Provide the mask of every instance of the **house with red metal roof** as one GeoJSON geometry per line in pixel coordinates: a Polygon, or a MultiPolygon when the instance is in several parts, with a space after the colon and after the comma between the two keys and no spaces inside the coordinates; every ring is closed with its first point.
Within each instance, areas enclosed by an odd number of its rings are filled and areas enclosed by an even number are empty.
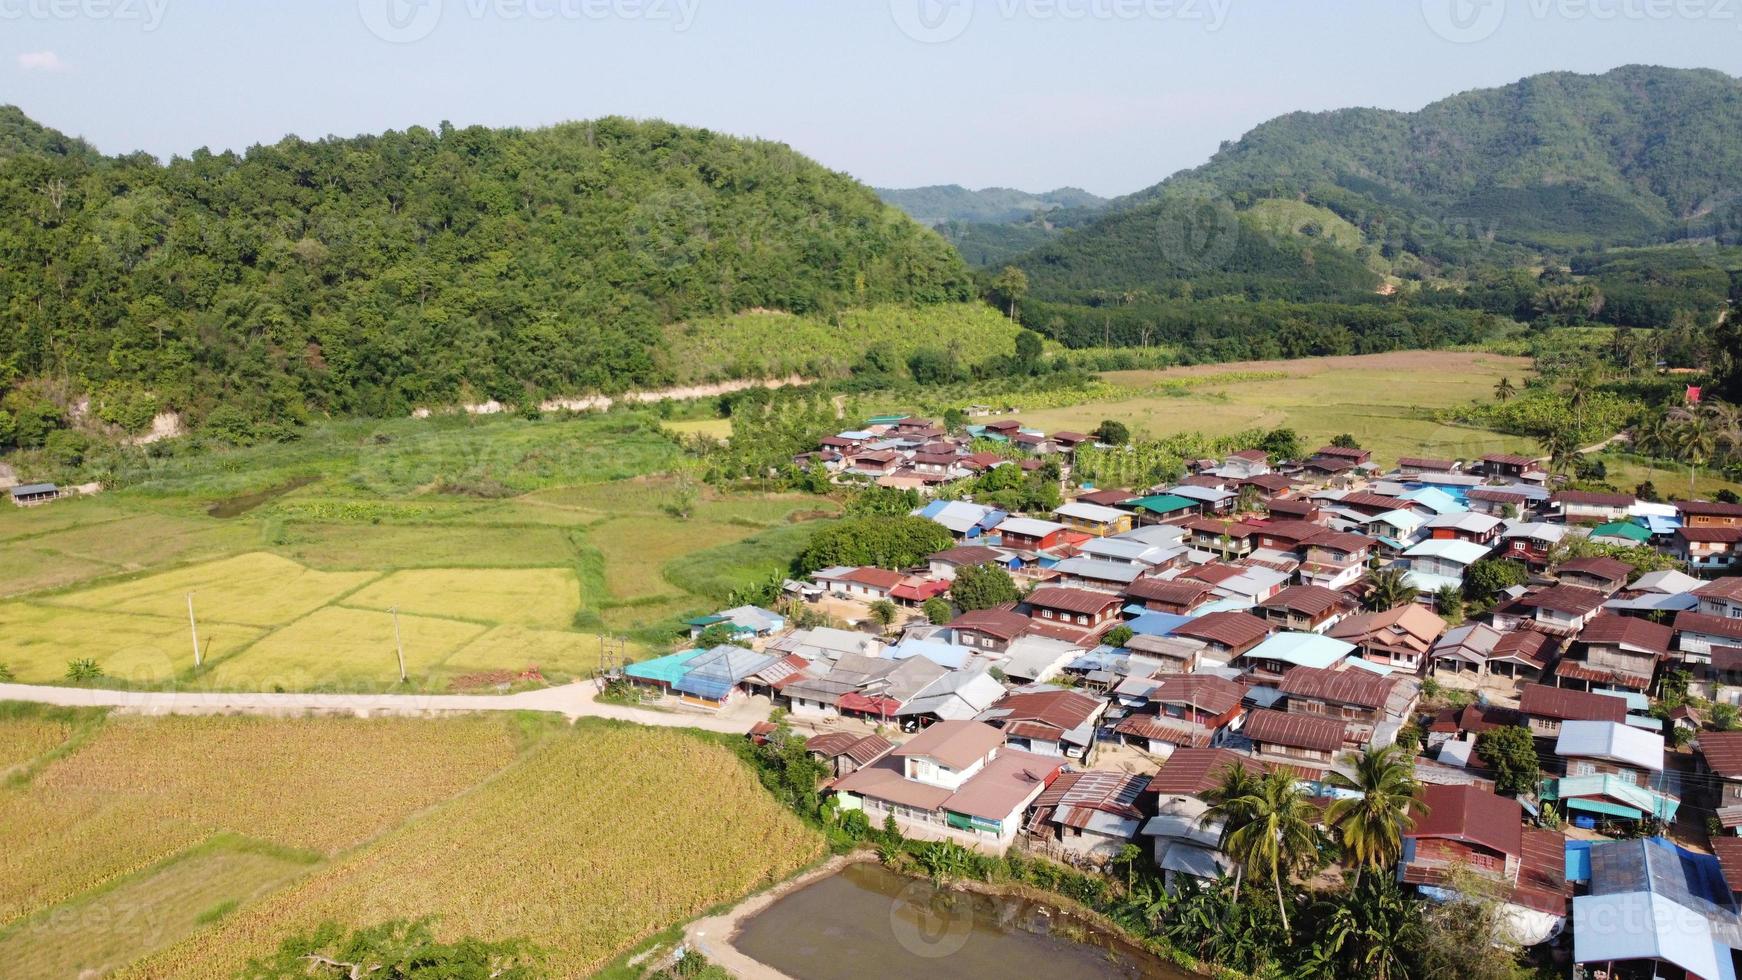
{"type": "Polygon", "coordinates": [[[1699,771],[1714,778],[1718,791],[1718,807],[1716,815],[1724,829],[1734,832],[1742,825],[1742,731],[1700,733],[1695,743],[1699,764],[1699,771]]]}
{"type": "Polygon", "coordinates": [[[1086,760],[1095,745],[1099,721],[1107,711],[1108,701],[1069,689],[1014,690],[982,713],[976,719],[998,729],[1012,747],[1045,755],[1086,760]]]}
{"type": "Polygon", "coordinates": [[[874,762],[884,754],[895,747],[894,743],[880,735],[872,734],[865,735],[849,732],[833,732],[813,736],[805,742],[807,752],[830,765],[834,778],[839,778],[874,762]]]}
{"type": "Polygon", "coordinates": [[[1345,747],[1345,726],[1341,721],[1307,714],[1288,713],[1272,709],[1259,709],[1248,714],[1242,732],[1250,740],[1255,754],[1278,758],[1291,763],[1304,764],[1320,769],[1328,769],[1345,747]]]}
{"type": "Polygon", "coordinates": [[[1560,583],[1598,591],[1607,596],[1612,596],[1625,587],[1635,570],[1633,566],[1620,560],[1603,556],[1570,559],[1556,567],[1555,574],[1560,583]]]}
{"type": "Polygon", "coordinates": [[[1528,593],[1494,610],[1495,625],[1504,630],[1527,627],[1553,636],[1568,637],[1577,635],[1603,608],[1609,597],[1599,591],[1570,585],[1556,585],[1528,593]]]}
{"type": "Polygon", "coordinates": [[[1345,594],[1312,585],[1298,585],[1284,589],[1259,603],[1256,608],[1256,614],[1278,630],[1321,633],[1327,631],[1352,611],[1354,604],[1345,594]]]}
{"type": "Polygon", "coordinates": [[[963,613],[948,624],[956,643],[989,653],[1002,653],[1016,640],[1030,632],[1033,622],[1030,618],[1008,608],[994,608],[963,613]]]}
{"type": "Polygon", "coordinates": [[[1210,674],[1171,674],[1159,677],[1160,684],[1148,693],[1148,701],[1155,709],[1154,713],[1144,711],[1131,714],[1120,720],[1114,730],[1124,744],[1132,745],[1150,754],[1168,758],[1179,748],[1203,748],[1213,745],[1221,734],[1245,714],[1243,700],[1249,689],[1244,685],[1210,674]]]}
{"type": "Polygon", "coordinates": [[[1557,686],[1579,690],[1615,690],[1644,692],[1650,688],[1659,664],[1666,660],[1674,634],[1671,628],[1644,619],[1604,613],[1591,621],[1576,638],[1571,654],[1560,661],[1554,671],[1557,686]]]}
{"type": "Polygon", "coordinates": [[[1742,577],[1728,577],[1705,583],[1692,593],[1699,603],[1696,608],[1678,613],[1674,623],[1678,636],[1678,648],[1687,662],[1699,664],[1709,663],[1714,647],[1742,646],[1742,577]]]}
{"type": "Polygon", "coordinates": [[[1420,685],[1414,678],[1400,675],[1382,676],[1361,670],[1335,670],[1296,666],[1285,674],[1278,689],[1286,699],[1286,713],[1330,720],[1342,725],[1342,746],[1356,751],[1370,744],[1382,746],[1391,744],[1404,723],[1409,720],[1419,699],[1420,685]]]}
{"type": "Polygon", "coordinates": [[[866,600],[888,599],[895,588],[903,583],[907,577],[904,573],[873,567],[861,567],[853,568],[841,567],[821,570],[813,574],[814,581],[831,591],[866,600]]]}
{"type": "Polygon", "coordinates": [[[1472,785],[1431,785],[1424,786],[1413,826],[1406,833],[1397,877],[1402,884],[1444,889],[1461,868],[1491,880],[1508,906],[1508,924],[1516,941],[1532,944],[1545,941],[1558,931],[1567,916],[1573,889],[1566,877],[1565,837],[1557,832],[1524,827],[1521,804],[1472,785]]]}
{"type": "Polygon", "coordinates": [[[1637,498],[1628,494],[1573,490],[1561,490],[1550,498],[1551,505],[1557,509],[1564,520],[1569,523],[1598,524],[1628,518],[1630,509],[1637,504],[1637,498]]]}
{"type": "Polygon", "coordinates": [[[1171,635],[1203,642],[1207,652],[1223,660],[1232,660],[1254,649],[1271,634],[1271,626],[1263,620],[1246,613],[1221,611],[1199,616],[1173,630],[1171,635]]]}
{"type": "Polygon", "coordinates": [[[1115,622],[1124,601],[1119,595],[1105,592],[1057,587],[1041,587],[1030,594],[1026,601],[1031,619],[1044,623],[1061,625],[1085,631],[1095,631],[1115,622]]]}
{"type": "Polygon", "coordinates": [[[1628,703],[1622,698],[1537,684],[1524,686],[1521,694],[1519,708],[1533,734],[1540,738],[1558,738],[1563,723],[1569,721],[1607,721],[1625,723],[1628,703]]]}
{"type": "Polygon", "coordinates": [[[993,853],[1004,852],[1023,828],[1026,811],[1060,774],[1064,761],[1014,749],[1005,744],[1004,734],[992,726],[970,721],[942,721],[837,781],[830,787],[843,810],[861,809],[875,827],[891,817],[908,835],[950,840],[993,853]]]}

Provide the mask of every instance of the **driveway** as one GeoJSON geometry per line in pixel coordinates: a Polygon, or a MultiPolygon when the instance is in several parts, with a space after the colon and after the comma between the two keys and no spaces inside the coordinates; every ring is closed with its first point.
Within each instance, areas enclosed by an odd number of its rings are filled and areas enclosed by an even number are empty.
{"type": "Polygon", "coordinates": [[[737,713],[725,718],[699,711],[664,711],[598,703],[594,682],[582,681],[563,686],[503,695],[319,694],[178,691],[174,692],[147,692],[10,684],[0,684],[0,700],[23,701],[70,707],[106,707],[127,713],[149,715],[190,714],[223,714],[298,715],[311,712],[341,714],[419,716],[450,712],[527,711],[558,713],[567,718],[597,717],[657,727],[688,728],[731,734],[745,734],[754,720],[737,713]]]}

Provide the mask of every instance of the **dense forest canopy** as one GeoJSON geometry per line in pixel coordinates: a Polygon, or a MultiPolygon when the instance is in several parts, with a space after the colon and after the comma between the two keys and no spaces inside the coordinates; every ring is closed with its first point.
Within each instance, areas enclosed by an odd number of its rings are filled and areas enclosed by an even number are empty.
{"type": "Polygon", "coordinates": [[[143,154],[109,158],[6,107],[0,116],[0,391],[11,387],[14,416],[32,386],[95,394],[96,407],[134,426],[160,406],[203,414],[220,405],[259,418],[296,418],[312,412],[394,415],[418,406],[492,397],[517,404],[541,395],[661,385],[675,374],[662,351],[662,325],[760,308],[820,315],[880,303],[932,304],[971,297],[972,281],[960,259],[938,237],[882,203],[871,190],[780,145],[665,124],[608,118],[532,131],[442,127],[313,142],[292,138],[242,154],[198,152],[165,165],[143,154]]]}

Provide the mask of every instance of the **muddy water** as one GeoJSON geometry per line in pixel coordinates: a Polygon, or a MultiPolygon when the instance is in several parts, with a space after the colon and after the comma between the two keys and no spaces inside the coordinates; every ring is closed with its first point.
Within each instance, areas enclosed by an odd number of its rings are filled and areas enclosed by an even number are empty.
{"type": "Polygon", "coordinates": [[[285,484],[250,494],[229,498],[215,502],[207,510],[208,515],[217,518],[235,518],[277,498],[314,482],[318,478],[311,476],[297,478],[285,484]]]}
{"type": "Polygon", "coordinates": [[[1193,976],[1111,937],[1100,934],[1050,908],[1028,900],[935,889],[929,882],[906,878],[873,863],[862,862],[786,896],[747,922],[733,944],[740,952],[799,980],[878,980],[889,977],[1015,978],[1036,977],[1058,980],[1123,977],[1177,980],[1193,976]]]}

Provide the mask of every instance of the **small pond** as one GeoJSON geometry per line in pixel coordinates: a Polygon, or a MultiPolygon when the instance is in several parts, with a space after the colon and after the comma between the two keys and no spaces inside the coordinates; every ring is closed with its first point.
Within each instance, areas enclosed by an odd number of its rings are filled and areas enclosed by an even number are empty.
{"type": "Polygon", "coordinates": [[[215,502],[207,510],[208,516],[224,519],[239,517],[277,498],[314,482],[317,478],[313,476],[303,476],[281,485],[253,493],[229,498],[215,502]]]}
{"type": "Polygon", "coordinates": [[[799,980],[871,980],[889,977],[1021,978],[1030,976],[1058,980],[1122,977],[1184,980],[1192,975],[1044,905],[1024,899],[936,889],[931,883],[896,874],[875,863],[860,863],[785,896],[745,923],[734,944],[742,953],[799,980]]]}

